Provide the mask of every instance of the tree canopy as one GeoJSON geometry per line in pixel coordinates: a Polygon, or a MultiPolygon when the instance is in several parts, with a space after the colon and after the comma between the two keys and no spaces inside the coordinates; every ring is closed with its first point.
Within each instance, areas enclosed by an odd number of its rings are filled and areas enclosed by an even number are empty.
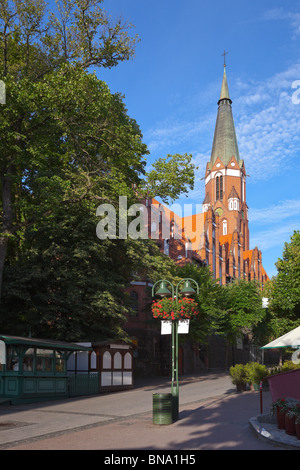
{"type": "Polygon", "coordinates": [[[265,296],[269,298],[269,305],[268,309],[269,321],[269,325],[268,334],[266,339],[269,340],[276,338],[299,326],[300,316],[300,232],[295,230],[289,241],[285,243],[284,246],[282,258],[279,258],[276,264],[277,274],[272,279],[266,287],[266,292],[265,296]]]}
{"type": "Polygon", "coordinates": [[[60,0],[55,11],[49,11],[43,0],[0,0],[0,78],[6,85],[6,104],[1,106],[0,129],[2,146],[0,160],[1,217],[0,238],[0,293],[3,285],[0,322],[3,332],[17,325],[24,332],[34,325],[36,333],[58,338],[78,339],[87,334],[122,336],[124,315],[130,307],[124,290],[134,272],[146,272],[153,277],[171,267],[171,261],[162,256],[151,240],[99,240],[96,236],[96,208],[103,202],[117,204],[120,195],[127,196],[129,202],[136,202],[138,193],[143,193],[146,184],[155,193],[155,183],[162,197],[180,194],[177,178],[183,175],[182,184],[192,185],[193,176],[190,171],[184,176],[190,160],[179,156],[169,156],[169,164],[177,170],[166,186],[152,178],[148,184],[145,167],[148,151],[137,122],[128,115],[122,96],[118,93],[112,94],[107,85],[89,67],[112,67],[133,56],[138,37],[130,35],[132,26],[119,20],[113,23],[101,6],[102,0],[60,0]]]}

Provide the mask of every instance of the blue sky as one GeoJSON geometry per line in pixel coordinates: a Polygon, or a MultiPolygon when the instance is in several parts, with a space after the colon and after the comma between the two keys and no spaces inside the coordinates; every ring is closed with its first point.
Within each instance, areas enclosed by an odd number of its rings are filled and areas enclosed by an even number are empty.
{"type": "Polygon", "coordinates": [[[249,208],[250,238],[250,248],[257,246],[262,250],[264,267],[270,277],[276,274],[275,262],[282,256],[285,241],[289,242],[294,230],[300,230],[300,104],[292,98],[298,90],[291,87],[293,83],[300,80],[300,1],[236,0],[228,1],[212,0],[208,2],[197,0],[104,0],[103,7],[114,17],[122,15],[123,19],[135,25],[134,32],[138,34],[141,40],[137,46],[135,58],[113,69],[97,71],[97,76],[107,82],[112,92],[122,92],[129,115],[138,122],[150,152],[148,164],[159,157],[164,157],[168,154],[185,153],[192,154],[194,162],[198,165],[194,190],[179,202],[201,204],[204,197],[204,170],[210,156],[223,72],[223,50],[229,51],[226,57],[226,69],[240,154],[245,161],[247,175],[247,201],[249,208]]]}

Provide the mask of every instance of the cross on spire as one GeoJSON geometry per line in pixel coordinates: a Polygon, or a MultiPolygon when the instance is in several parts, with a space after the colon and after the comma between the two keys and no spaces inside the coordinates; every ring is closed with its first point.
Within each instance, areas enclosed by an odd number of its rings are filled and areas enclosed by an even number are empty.
{"type": "Polygon", "coordinates": [[[224,56],[224,67],[226,67],[226,65],[225,58],[228,53],[228,51],[227,53],[224,49],[224,53],[220,55],[223,56],[224,56]]]}

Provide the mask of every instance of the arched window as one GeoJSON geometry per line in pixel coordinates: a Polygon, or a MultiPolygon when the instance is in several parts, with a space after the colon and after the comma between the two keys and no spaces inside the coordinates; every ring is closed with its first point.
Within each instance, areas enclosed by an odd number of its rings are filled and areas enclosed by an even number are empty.
{"type": "Polygon", "coordinates": [[[95,351],[92,351],[90,358],[90,368],[92,369],[96,369],[97,367],[97,357],[95,351]]]}
{"type": "Polygon", "coordinates": [[[124,357],[124,369],[131,369],[132,367],[132,357],[130,353],[128,352],[127,352],[124,357]]]}
{"type": "Polygon", "coordinates": [[[131,291],[130,293],[131,303],[131,307],[130,316],[136,316],[138,315],[138,311],[139,303],[138,293],[134,291],[131,291]]]}
{"type": "Polygon", "coordinates": [[[112,361],[110,352],[106,351],[105,351],[103,355],[103,369],[111,369],[112,361]]]}
{"type": "Polygon", "coordinates": [[[224,219],[222,225],[223,223],[223,235],[227,235],[227,221],[228,220],[224,219]]]}
{"type": "Polygon", "coordinates": [[[216,200],[222,200],[223,198],[223,175],[221,175],[216,177],[216,200]]]}
{"type": "Polygon", "coordinates": [[[120,353],[121,352],[116,352],[114,355],[114,369],[121,369],[122,367],[122,357],[120,353]]]}

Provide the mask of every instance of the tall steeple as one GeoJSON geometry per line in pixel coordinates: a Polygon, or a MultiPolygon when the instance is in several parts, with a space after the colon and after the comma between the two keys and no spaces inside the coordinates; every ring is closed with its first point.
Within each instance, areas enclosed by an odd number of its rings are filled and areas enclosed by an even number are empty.
{"type": "Polygon", "coordinates": [[[212,167],[218,157],[222,162],[226,167],[233,156],[234,156],[237,162],[240,162],[239,153],[231,105],[233,101],[230,99],[228,86],[226,72],[226,66],[224,63],[224,70],[220,98],[218,102],[218,109],[215,130],[210,162],[210,166],[212,167]]]}
{"type": "Polygon", "coordinates": [[[240,158],[239,153],[235,129],[232,111],[232,101],[229,94],[226,72],[226,65],[224,61],[223,77],[220,96],[218,102],[218,109],[211,156],[210,160],[207,165],[205,175],[205,198],[203,204],[203,212],[211,210],[216,218],[216,226],[219,225],[219,242],[222,244],[228,243],[226,250],[227,255],[232,252],[232,259],[231,261],[233,272],[226,270],[227,276],[239,277],[239,272],[243,271],[243,257],[242,252],[249,250],[248,208],[246,201],[246,174],[244,161],[240,158]]]}

